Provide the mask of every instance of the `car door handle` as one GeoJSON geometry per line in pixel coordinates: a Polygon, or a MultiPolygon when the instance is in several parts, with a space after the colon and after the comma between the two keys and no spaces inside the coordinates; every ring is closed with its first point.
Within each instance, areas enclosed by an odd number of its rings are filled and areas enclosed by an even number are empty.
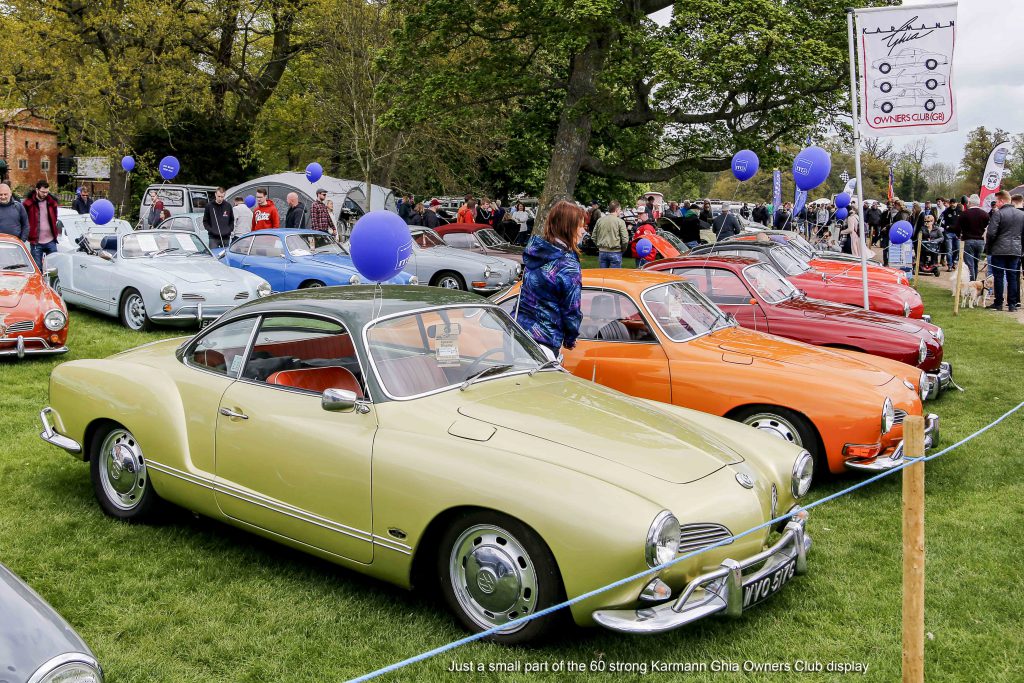
{"type": "Polygon", "coordinates": [[[79,264],[79,266],[82,270],[83,269],[87,268],[87,264],[79,264]]]}
{"type": "Polygon", "coordinates": [[[239,418],[245,420],[249,419],[248,416],[243,413],[233,411],[227,408],[222,407],[218,410],[221,415],[233,418],[239,418]]]}

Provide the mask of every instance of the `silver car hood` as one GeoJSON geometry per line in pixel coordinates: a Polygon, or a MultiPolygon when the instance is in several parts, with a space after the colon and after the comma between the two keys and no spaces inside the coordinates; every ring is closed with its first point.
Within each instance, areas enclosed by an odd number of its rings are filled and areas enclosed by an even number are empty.
{"type": "Polygon", "coordinates": [[[444,258],[455,258],[484,265],[489,265],[493,267],[511,267],[513,270],[518,264],[508,259],[480,254],[476,254],[471,252],[446,246],[435,246],[427,249],[418,249],[419,252],[433,255],[444,258]]]}
{"type": "Polygon", "coordinates": [[[211,257],[169,257],[165,256],[149,259],[132,259],[130,262],[144,270],[152,270],[154,275],[175,278],[183,282],[192,284],[212,282],[233,283],[247,280],[244,272],[230,267],[211,257]]]}

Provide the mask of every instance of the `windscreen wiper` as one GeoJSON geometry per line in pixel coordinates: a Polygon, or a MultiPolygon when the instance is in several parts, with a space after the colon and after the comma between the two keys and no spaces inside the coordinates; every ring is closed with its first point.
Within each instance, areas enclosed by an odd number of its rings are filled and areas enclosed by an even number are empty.
{"type": "Polygon", "coordinates": [[[464,391],[472,384],[478,380],[494,374],[499,374],[508,370],[514,367],[512,364],[502,364],[483,369],[464,381],[460,387],[460,391],[464,391]]]}

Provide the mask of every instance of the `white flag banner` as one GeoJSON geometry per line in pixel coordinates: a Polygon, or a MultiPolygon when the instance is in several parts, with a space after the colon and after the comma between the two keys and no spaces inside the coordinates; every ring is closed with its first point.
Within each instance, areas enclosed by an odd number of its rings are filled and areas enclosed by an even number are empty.
{"type": "Polygon", "coordinates": [[[918,135],[957,131],[956,104],[953,83],[953,63],[957,6],[955,2],[933,4],[862,9],[855,12],[856,23],[855,40],[858,54],[861,97],[861,134],[873,136],[918,135]]]}
{"type": "Polygon", "coordinates": [[[994,194],[1000,190],[1004,171],[1005,161],[1011,150],[1011,144],[1007,141],[996,145],[991,151],[987,161],[979,193],[981,201],[981,207],[986,210],[991,209],[995,201],[994,194]]]}

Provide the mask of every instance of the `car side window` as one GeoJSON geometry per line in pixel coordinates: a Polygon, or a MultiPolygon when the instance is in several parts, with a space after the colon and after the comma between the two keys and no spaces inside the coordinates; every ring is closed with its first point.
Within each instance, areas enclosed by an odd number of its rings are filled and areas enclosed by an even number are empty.
{"type": "Polygon", "coordinates": [[[627,342],[656,342],[656,338],[650,329],[635,303],[622,293],[601,290],[583,289],[581,301],[582,321],[580,327],[580,338],[589,340],[627,342]]]}
{"type": "Polygon", "coordinates": [[[191,219],[186,217],[178,217],[172,219],[165,224],[161,226],[169,229],[184,230],[191,231],[194,229],[193,224],[191,219]]]}
{"type": "Polygon", "coordinates": [[[347,330],[339,323],[321,318],[289,314],[265,315],[258,331],[252,351],[245,365],[242,377],[248,380],[321,394],[327,389],[340,389],[352,391],[360,398],[366,395],[359,363],[353,341],[347,330]]]}
{"type": "Polygon", "coordinates": [[[234,254],[242,255],[243,256],[248,254],[249,250],[255,238],[250,237],[237,240],[236,242],[229,247],[229,251],[234,254]]]}
{"type": "Polygon", "coordinates": [[[737,275],[729,270],[717,268],[678,268],[672,270],[673,274],[679,275],[716,304],[731,305],[749,304],[751,296],[745,285],[737,275]]]}
{"type": "Polygon", "coordinates": [[[450,233],[443,236],[445,243],[452,247],[462,249],[470,249],[476,247],[476,242],[472,235],[464,233],[450,233]]]}
{"type": "Polygon", "coordinates": [[[242,368],[247,346],[257,319],[253,317],[232,322],[212,330],[202,337],[189,352],[185,360],[189,365],[218,373],[234,379],[238,378],[242,368]]]}
{"type": "Polygon", "coordinates": [[[251,248],[248,256],[280,257],[283,253],[283,246],[280,238],[275,235],[255,235],[253,239],[251,248]]]}

